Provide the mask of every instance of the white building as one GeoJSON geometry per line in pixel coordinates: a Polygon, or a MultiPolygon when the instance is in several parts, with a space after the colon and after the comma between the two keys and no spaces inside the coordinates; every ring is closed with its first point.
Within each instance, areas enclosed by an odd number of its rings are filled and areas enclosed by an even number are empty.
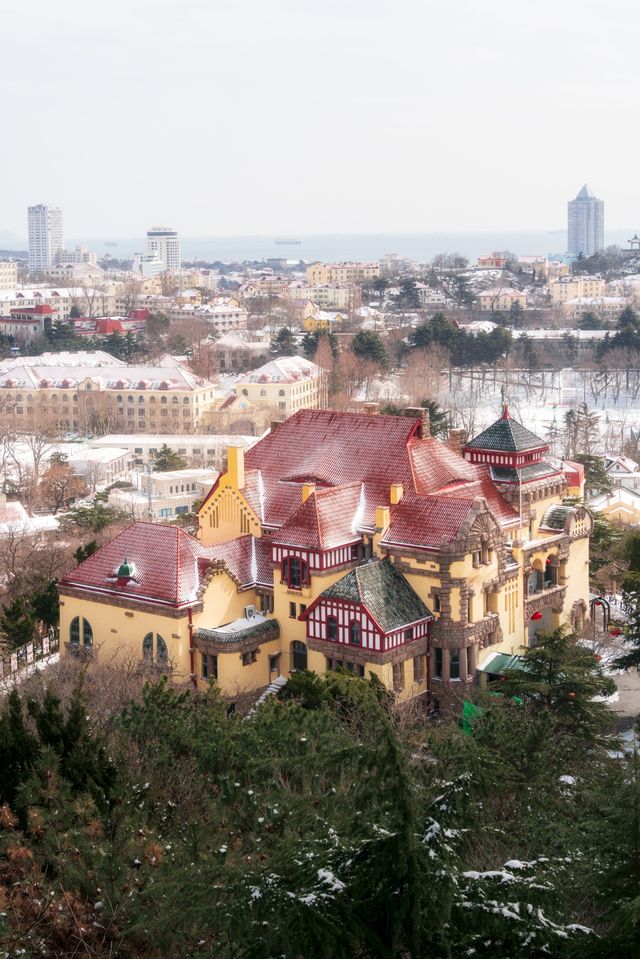
{"type": "Polygon", "coordinates": [[[14,261],[8,261],[4,260],[0,262],[0,289],[4,290],[16,288],[17,284],[17,263],[14,261]]]}
{"type": "Polygon", "coordinates": [[[181,264],[180,243],[177,231],[167,227],[157,226],[151,228],[147,233],[147,253],[155,255],[162,261],[164,270],[179,270],[181,264]]]}
{"type": "Polygon", "coordinates": [[[577,257],[581,254],[586,257],[590,256],[604,248],[604,201],[597,199],[589,187],[585,184],[574,200],[568,201],[568,252],[570,256],[577,257]]]}
{"type": "Polygon", "coordinates": [[[109,492],[109,505],[121,510],[136,519],[167,520],[183,514],[193,512],[194,505],[207,494],[217,479],[218,473],[210,469],[186,469],[173,471],[141,473],[135,471],[130,477],[133,485],[133,489],[114,489],[109,492]]]}
{"type": "Polygon", "coordinates": [[[60,250],[56,257],[56,264],[88,264],[92,266],[97,266],[97,253],[84,245],[76,245],[74,251],[64,250],[60,250]]]}
{"type": "Polygon", "coordinates": [[[55,264],[57,255],[64,247],[62,223],[62,212],[60,208],[39,204],[28,208],[28,260],[30,272],[35,273],[45,270],[55,264]]]}
{"type": "Polygon", "coordinates": [[[141,275],[145,277],[153,277],[164,271],[163,259],[156,253],[134,253],[132,268],[132,272],[137,275],[141,275]]]}
{"type": "Polygon", "coordinates": [[[228,447],[240,445],[247,449],[257,442],[258,437],[235,434],[145,434],[113,434],[95,438],[90,441],[91,448],[123,448],[128,450],[132,466],[142,468],[153,467],[156,455],[163,444],[178,453],[188,468],[212,467],[220,471],[226,468],[226,456],[228,447]]]}

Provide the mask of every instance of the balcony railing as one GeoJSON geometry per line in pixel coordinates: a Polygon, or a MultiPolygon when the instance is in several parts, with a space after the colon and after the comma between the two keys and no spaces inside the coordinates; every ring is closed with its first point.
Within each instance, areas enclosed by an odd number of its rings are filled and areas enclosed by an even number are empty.
{"type": "Polygon", "coordinates": [[[527,618],[534,613],[548,607],[552,608],[556,611],[560,611],[564,604],[567,588],[566,586],[550,585],[534,593],[525,596],[524,605],[527,618]]]}

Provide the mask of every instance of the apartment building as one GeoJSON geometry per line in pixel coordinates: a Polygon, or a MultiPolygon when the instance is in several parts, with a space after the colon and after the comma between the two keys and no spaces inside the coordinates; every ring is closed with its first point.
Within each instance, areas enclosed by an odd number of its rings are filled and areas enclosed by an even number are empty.
{"type": "Polygon", "coordinates": [[[44,204],[28,207],[28,260],[29,272],[34,273],[44,271],[55,264],[57,255],[64,247],[62,220],[62,212],[60,208],[48,206],[44,204]]]}
{"type": "Polygon", "coordinates": [[[595,297],[599,298],[605,295],[606,287],[606,282],[603,277],[586,275],[572,275],[561,277],[553,281],[549,287],[552,305],[561,305],[571,299],[578,297],[595,297]]]}
{"type": "Polygon", "coordinates": [[[194,511],[196,504],[203,499],[217,478],[218,473],[212,469],[196,469],[131,474],[131,479],[136,484],[133,489],[114,489],[109,492],[109,504],[135,519],[166,521],[194,511]]]}
{"type": "Polygon", "coordinates": [[[0,260],[0,290],[7,290],[16,289],[18,281],[17,264],[15,261],[5,260],[0,260]]]}
{"type": "Polygon", "coordinates": [[[476,298],[477,307],[482,311],[499,312],[504,312],[509,311],[515,304],[519,305],[522,309],[526,309],[527,303],[526,294],[520,291],[506,288],[493,288],[479,293],[476,298]]]}
{"type": "Polygon", "coordinates": [[[25,356],[26,363],[12,367],[0,374],[0,425],[19,431],[49,427],[59,430],[98,432],[119,427],[142,433],[154,433],[167,427],[172,432],[196,430],[201,424],[206,413],[214,404],[217,391],[213,384],[196,376],[180,365],[126,366],[116,363],[93,366],[76,363],[43,366],[25,356]]]}
{"type": "Polygon", "coordinates": [[[275,418],[281,419],[289,416],[301,409],[319,409],[326,405],[324,386],[324,372],[319,366],[299,356],[281,357],[270,361],[257,369],[241,375],[235,383],[235,393],[245,397],[256,407],[270,410],[275,418]]]}
{"type": "Polygon", "coordinates": [[[306,272],[308,286],[323,286],[337,284],[357,284],[367,280],[371,280],[380,276],[380,265],[376,263],[344,263],[331,264],[315,263],[308,266],[306,272]]]}
{"type": "Polygon", "coordinates": [[[181,457],[187,468],[212,468],[219,471],[226,467],[228,447],[233,445],[243,449],[248,449],[258,440],[254,436],[235,434],[153,434],[132,433],[128,434],[111,434],[94,438],[89,442],[92,449],[127,449],[129,458],[128,463],[131,468],[147,469],[153,467],[156,456],[161,447],[166,445],[181,457]]]}

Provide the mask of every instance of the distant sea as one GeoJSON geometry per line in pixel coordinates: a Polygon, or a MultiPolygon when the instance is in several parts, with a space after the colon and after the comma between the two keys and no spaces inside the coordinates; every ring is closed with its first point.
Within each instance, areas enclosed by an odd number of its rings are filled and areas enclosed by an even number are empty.
{"type": "MultiPolygon", "coordinates": [[[[189,260],[236,262],[274,258],[313,261],[376,261],[387,254],[393,253],[424,263],[440,253],[459,253],[471,260],[494,251],[508,250],[520,255],[561,254],[566,250],[566,233],[563,229],[546,231],[401,234],[325,234],[313,235],[291,234],[275,236],[241,236],[181,237],[182,259],[189,260]],[[276,239],[296,239],[301,243],[276,243],[276,239]]],[[[134,238],[103,237],[93,238],[67,239],[67,248],[82,242],[102,255],[108,253],[120,259],[129,258],[136,252],[146,249],[146,237],[134,238]]],[[[636,229],[609,231],[605,239],[606,244],[625,245],[636,229]]]]}

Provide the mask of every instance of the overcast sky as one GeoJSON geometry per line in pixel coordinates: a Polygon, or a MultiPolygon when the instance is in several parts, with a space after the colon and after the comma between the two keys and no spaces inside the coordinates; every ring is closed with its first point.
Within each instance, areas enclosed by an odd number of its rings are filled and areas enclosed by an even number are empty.
{"type": "Polygon", "coordinates": [[[535,4],[506,0],[195,0],[4,0],[0,52],[3,94],[0,229],[26,236],[26,206],[40,201],[63,207],[66,236],[139,236],[154,223],[169,223],[186,235],[551,229],[565,225],[566,202],[586,181],[605,202],[607,228],[640,226],[640,178],[638,174],[638,5],[632,0],[538,0],[535,4]]]}

